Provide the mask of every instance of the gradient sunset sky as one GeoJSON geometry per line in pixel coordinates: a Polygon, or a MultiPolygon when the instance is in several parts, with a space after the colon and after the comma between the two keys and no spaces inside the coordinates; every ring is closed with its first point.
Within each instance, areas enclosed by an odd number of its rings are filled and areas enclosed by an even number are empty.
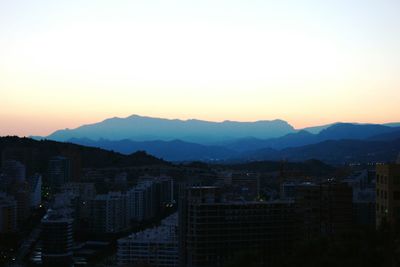
{"type": "Polygon", "coordinates": [[[0,135],[47,135],[56,129],[71,128],[116,116],[125,117],[134,114],[167,118],[193,118],[216,121],[228,120],[251,121],[263,119],[284,119],[297,128],[340,121],[378,123],[400,121],[400,0],[292,1],[213,0],[189,1],[98,1],[64,1],[0,0],[0,135]]]}

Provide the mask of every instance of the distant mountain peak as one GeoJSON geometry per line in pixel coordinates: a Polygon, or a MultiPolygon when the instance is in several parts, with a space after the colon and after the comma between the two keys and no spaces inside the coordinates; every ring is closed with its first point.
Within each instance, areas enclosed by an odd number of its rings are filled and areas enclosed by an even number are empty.
{"type": "Polygon", "coordinates": [[[59,130],[46,137],[50,140],[63,141],[73,138],[88,138],[94,140],[102,138],[110,140],[118,140],[127,139],[136,141],[157,140],[162,140],[167,141],[177,139],[188,142],[193,142],[205,144],[227,140],[247,137],[264,138],[273,138],[296,132],[294,128],[287,122],[279,119],[273,120],[263,120],[252,122],[226,121],[222,122],[217,122],[193,119],[184,120],[178,119],[169,119],[149,117],[133,114],[125,118],[113,117],[97,123],[83,125],[77,128],[69,130],[59,130]]]}
{"type": "Polygon", "coordinates": [[[133,114],[127,117],[128,118],[137,118],[142,117],[142,116],[135,114],[133,114]]]}

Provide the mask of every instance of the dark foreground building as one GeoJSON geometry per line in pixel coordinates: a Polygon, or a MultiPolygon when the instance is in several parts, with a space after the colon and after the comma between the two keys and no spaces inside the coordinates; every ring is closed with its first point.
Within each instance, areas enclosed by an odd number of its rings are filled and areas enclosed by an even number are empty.
{"type": "Polygon", "coordinates": [[[381,164],[376,166],[376,225],[378,228],[385,222],[386,222],[392,225],[396,225],[400,224],[400,162],[396,163],[388,164],[381,164]]]}
{"type": "Polygon", "coordinates": [[[61,210],[49,210],[48,212],[42,220],[42,229],[41,233],[42,247],[42,258],[43,266],[56,266],[61,267],[68,266],[72,266],[73,254],[72,250],[73,242],[73,219],[66,213],[61,210]]]}
{"type": "Polygon", "coordinates": [[[260,251],[267,261],[273,261],[275,257],[288,251],[297,238],[298,225],[294,202],[289,201],[269,202],[240,202],[224,201],[218,187],[189,187],[181,194],[179,214],[180,248],[180,266],[201,267],[221,266],[236,255],[252,251],[260,251]]]}
{"type": "Polygon", "coordinates": [[[313,239],[322,236],[331,236],[346,233],[352,229],[353,223],[352,188],[346,184],[332,181],[328,181],[320,184],[303,184],[297,188],[296,199],[296,203],[298,207],[298,211],[301,217],[302,225],[300,232],[303,234],[303,239],[313,239]]]}

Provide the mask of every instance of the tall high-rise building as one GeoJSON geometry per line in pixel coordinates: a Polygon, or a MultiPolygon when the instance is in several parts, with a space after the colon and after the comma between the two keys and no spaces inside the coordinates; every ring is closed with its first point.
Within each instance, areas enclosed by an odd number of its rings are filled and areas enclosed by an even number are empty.
{"type": "Polygon", "coordinates": [[[60,156],[65,157],[69,162],[69,174],[68,181],[75,182],[80,182],[82,167],[82,156],[80,152],[70,147],[66,147],[60,150],[60,156]]]}
{"type": "MultiPolygon", "coordinates": [[[[131,223],[136,223],[150,220],[156,217],[165,208],[172,202],[173,193],[172,184],[172,180],[169,178],[151,177],[153,178],[140,181],[137,185],[125,191],[110,192],[107,194],[97,195],[89,200],[90,218],[92,231],[98,233],[113,233],[120,232],[127,229],[131,223]]],[[[65,185],[64,190],[68,187],[65,185]]]]}
{"type": "Polygon", "coordinates": [[[376,217],[375,213],[376,209],[376,201],[375,197],[376,191],[376,187],[375,183],[376,173],[375,171],[362,170],[360,171],[355,171],[344,180],[348,185],[352,187],[353,195],[353,214],[354,222],[355,226],[359,226],[368,227],[374,229],[376,225],[376,217]]]}
{"type": "Polygon", "coordinates": [[[155,207],[154,205],[155,201],[154,197],[156,192],[152,181],[143,181],[139,183],[139,184],[127,191],[127,198],[128,202],[127,202],[129,214],[129,220],[138,222],[149,219],[153,217],[155,213],[155,207]]]}
{"type": "Polygon", "coordinates": [[[42,247],[42,260],[43,266],[72,266],[73,256],[73,220],[70,213],[70,210],[60,200],[60,203],[56,203],[53,208],[48,210],[47,214],[43,218],[41,224],[42,229],[41,233],[42,247]]]}
{"type": "Polygon", "coordinates": [[[50,186],[51,186],[53,190],[57,189],[64,184],[70,181],[70,163],[69,159],[65,157],[58,156],[50,159],[48,165],[48,182],[50,186]]]}
{"type": "Polygon", "coordinates": [[[180,266],[202,267],[209,266],[222,266],[227,260],[231,259],[239,252],[253,251],[257,250],[267,260],[273,260],[289,250],[297,239],[298,225],[294,201],[277,201],[271,202],[249,201],[225,201],[219,187],[189,187],[182,193],[179,204],[179,234],[180,266]]]}
{"type": "Polygon", "coordinates": [[[134,187],[127,191],[128,199],[128,207],[130,215],[130,220],[136,221],[140,221],[147,220],[154,218],[159,212],[169,204],[173,202],[173,186],[172,179],[165,177],[152,177],[141,181],[134,187]]]}
{"type": "Polygon", "coordinates": [[[31,214],[31,191],[28,182],[24,181],[25,182],[21,182],[14,184],[11,193],[14,197],[16,199],[17,205],[17,217],[18,223],[19,225],[23,223],[28,219],[31,214]]]}
{"type": "Polygon", "coordinates": [[[344,233],[350,231],[353,225],[352,188],[346,184],[332,181],[327,182],[318,184],[307,183],[309,184],[303,184],[297,188],[296,197],[296,202],[302,223],[302,228],[301,232],[304,234],[303,239],[312,239],[321,236],[329,236],[344,233]]]}
{"type": "Polygon", "coordinates": [[[128,219],[129,215],[127,207],[127,196],[119,192],[111,192],[107,194],[98,195],[90,201],[90,206],[91,228],[94,233],[117,233],[126,230],[128,227],[128,219]]]}
{"type": "Polygon", "coordinates": [[[2,186],[4,190],[14,197],[17,203],[17,220],[19,224],[25,221],[29,217],[30,213],[30,188],[28,183],[26,180],[26,170],[24,165],[18,161],[12,160],[5,160],[2,167],[4,175],[3,177],[2,186]]]}
{"type": "Polygon", "coordinates": [[[73,182],[75,183],[68,183],[61,187],[62,192],[67,194],[71,196],[74,200],[72,204],[74,204],[75,215],[74,219],[75,223],[79,223],[81,219],[86,220],[90,218],[90,200],[96,197],[96,189],[94,183],[79,183],[73,182]]]}
{"type": "Polygon", "coordinates": [[[30,207],[33,208],[38,208],[41,203],[42,185],[42,176],[38,174],[36,174],[29,177],[28,180],[30,191],[30,207]]]}
{"type": "Polygon", "coordinates": [[[390,224],[398,224],[400,221],[400,163],[392,164],[380,164],[376,166],[376,226],[380,227],[384,221],[388,222],[390,224]]]}
{"type": "Polygon", "coordinates": [[[2,165],[3,176],[2,177],[2,181],[0,181],[2,189],[5,191],[9,191],[12,186],[16,183],[20,183],[25,181],[26,175],[26,171],[25,167],[21,162],[13,160],[5,160],[2,165]]]}
{"type": "Polygon", "coordinates": [[[174,184],[173,186],[173,181],[170,177],[166,177],[162,176],[161,177],[157,177],[152,181],[155,183],[156,189],[156,202],[158,203],[158,207],[157,211],[158,213],[159,209],[163,209],[166,205],[173,203],[173,190],[174,184]]]}
{"type": "Polygon", "coordinates": [[[0,232],[1,234],[8,233],[12,233],[16,231],[17,227],[17,204],[14,198],[9,196],[4,193],[0,193],[0,232]]]}

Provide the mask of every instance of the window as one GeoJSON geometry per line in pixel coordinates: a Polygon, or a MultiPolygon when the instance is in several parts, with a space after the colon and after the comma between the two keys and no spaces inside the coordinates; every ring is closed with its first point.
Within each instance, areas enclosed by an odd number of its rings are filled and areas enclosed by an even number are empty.
{"type": "Polygon", "coordinates": [[[393,194],[393,199],[396,200],[400,200],[400,191],[394,191],[393,194]]]}

